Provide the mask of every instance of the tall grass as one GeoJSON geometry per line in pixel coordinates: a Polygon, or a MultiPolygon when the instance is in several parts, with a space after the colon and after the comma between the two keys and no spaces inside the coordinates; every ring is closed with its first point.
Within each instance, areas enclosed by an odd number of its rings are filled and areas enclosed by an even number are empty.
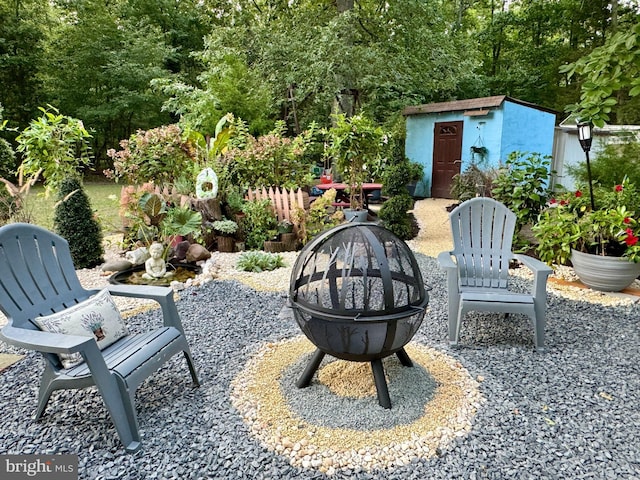
{"type": "MultiPolygon", "coordinates": [[[[123,226],[119,215],[119,204],[121,185],[112,182],[106,183],[84,182],[85,190],[90,200],[92,208],[100,222],[104,234],[110,234],[119,232],[123,226]]],[[[36,185],[30,191],[25,203],[25,207],[32,218],[34,223],[49,229],[53,229],[53,221],[55,206],[57,199],[54,193],[47,198],[44,195],[44,190],[41,185],[36,185]]]]}

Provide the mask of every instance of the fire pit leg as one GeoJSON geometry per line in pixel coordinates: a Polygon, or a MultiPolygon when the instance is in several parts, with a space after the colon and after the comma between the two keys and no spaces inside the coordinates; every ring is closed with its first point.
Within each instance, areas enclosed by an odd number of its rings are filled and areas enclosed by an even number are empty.
{"type": "Polygon", "coordinates": [[[402,365],[407,367],[411,367],[414,365],[413,364],[410,358],[406,352],[404,348],[403,348],[397,352],[396,353],[396,354],[400,361],[402,365]]]}
{"type": "Polygon", "coordinates": [[[313,376],[317,370],[325,355],[325,353],[318,349],[317,349],[308,363],[303,373],[300,377],[296,383],[297,388],[304,388],[309,386],[311,382],[313,376]]]}
{"type": "Polygon", "coordinates": [[[377,392],[378,400],[379,404],[384,408],[389,409],[391,408],[391,403],[387,385],[385,378],[383,366],[381,359],[376,359],[371,361],[371,365],[372,369],[377,392]]]}

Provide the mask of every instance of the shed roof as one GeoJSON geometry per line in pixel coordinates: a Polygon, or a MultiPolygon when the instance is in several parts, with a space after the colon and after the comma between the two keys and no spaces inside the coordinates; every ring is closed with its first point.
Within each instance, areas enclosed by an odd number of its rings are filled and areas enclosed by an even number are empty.
{"type": "Polygon", "coordinates": [[[525,106],[557,115],[556,111],[528,102],[503,95],[494,96],[452,101],[426,104],[417,106],[412,106],[406,107],[403,111],[403,115],[407,116],[412,115],[447,112],[460,111],[470,111],[491,108],[497,108],[501,106],[505,100],[525,106]]]}

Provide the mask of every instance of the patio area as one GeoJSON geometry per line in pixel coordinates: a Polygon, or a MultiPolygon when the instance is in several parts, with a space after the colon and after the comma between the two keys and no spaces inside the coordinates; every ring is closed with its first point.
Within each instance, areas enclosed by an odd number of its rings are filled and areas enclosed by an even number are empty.
{"type": "MultiPolygon", "coordinates": [[[[0,454],[79,454],[79,479],[207,478],[315,479],[586,478],[640,478],[640,374],[640,325],[637,296],[596,294],[549,282],[545,354],[534,351],[532,330],[525,317],[513,315],[506,320],[491,314],[470,314],[463,325],[460,350],[447,345],[446,280],[428,245],[431,231],[449,228],[430,217],[430,227],[423,229],[424,244],[412,243],[426,283],[432,287],[427,315],[410,345],[416,365],[413,369],[389,369],[392,410],[379,408],[374,392],[357,397],[348,388],[332,382],[343,374],[326,366],[328,376],[318,376],[311,387],[299,391],[294,384],[308,357],[305,345],[296,350],[301,332],[293,320],[282,314],[286,291],[262,291],[233,280],[217,281],[181,291],[178,306],[202,382],[201,388],[192,389],[179,356],[141,386],[136,397],[144,446],[134,455],[125,452],[95,390],[55,392],[45,417],[39,424],[29,419],[36,405],[41,357],[31,353],[0,373],[0,410],[4,416],[0,436],[0,454]],[[447,402],[439,404],[443,386],[457,389],[447,402]],[[364,408],[373,412],[366,420],[354,421],[364,408]],[[277,406],[276,417],[266,406],[277,406]]],[[[128,320],[132,330],[157,320],[153,311],[136,314],[128,320]]],[[[2,345],[0,353],[23,353],[2,345]]],[[[514,271],[515,284],[527,281],[514,271]]]]}

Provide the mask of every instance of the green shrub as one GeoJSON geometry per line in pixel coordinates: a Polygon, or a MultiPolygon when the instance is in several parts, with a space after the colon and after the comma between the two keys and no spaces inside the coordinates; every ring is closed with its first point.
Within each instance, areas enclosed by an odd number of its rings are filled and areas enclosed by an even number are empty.
{"type": "Polygon", "coordinates": [[[73,261],[76,268],[91,268],[102,263],[104,252],[102,242],[102,233],[101,228],[92,211],[89,199],[80,182],[77,178],[70,177],[62,181],[59,192],[58,201],[55,207],[54,216],[54,230],[68,241],[73,261]]]}
{"type": "MultiPolygon", "coordinates": [[[[622,183],[625,176],[629,179],[629,182],[636,185],[640,185],[640,143],[633,141],[624,143],[606,145],[596,158],[590,161],[592,178],[593,182],[601,185],[607,188],[622,183]]],[[[585,185],[588,181],[586,162],[582,162],[578,165],[569,167],[567,172],[585,185]]]]}
{"type": "Polygon", "coordinates": [[[382,206],[379,213],[379,217],[384,227],[403,240],[407,240],[414,237],[412,216],[407,212],[413,208],[414,202],[413,198],[409,194],[406,185],[417,178],[422,172],[421,166],[405,158],[403,161],[387,166],[383,174],[384,190],[389,197],[382,206]]]}
{"type": "Polygon", "coordinates": [[[141,185],[150,181],[159,186],[168,186],[179,182],[183,190],[194,191],[193,181],[200,168],[198,164],[198,152],[195,145],[191,140],[184,138],[181,129],[176,125],[166,125],[146,131],[141,130],[119,143],[123,150],[108,149],[107,155],[113,159],[114,166],[113,170],[105,170],[105,174],[108,178],[123,179],[130,184],[141,185]]]}
{"type": "Polygon", "coordinates": [[[546,204],[549,197],[550,163],[550,157],[543,156],[538,153],[524,154],[520,152],[512,152],[507,159],[505,168],[501,169],[493,183],[492,197],[505,205],[516,214],[516,236],[524,225],[535,222],[538,216],[546,204]]]}
{"type": "Polygon", "coordinates": [[[269,199],[263,200],[246,202],[243,206],[243,211],[245,215],[243,223],[244,230],[246,234],[246,246],[250,249],[262,249],[264,242],[268,240],[270,236],[269,232],[277,229],[277,218],[269,199]]]}
{"type": "Polygon", "coordinates": [[[284,266],[284,262],[281,255],[262,251],[248,251],[241,254],[236,265],[239,270],[251,272],[255,272],[270,271],[284,266]]]}

